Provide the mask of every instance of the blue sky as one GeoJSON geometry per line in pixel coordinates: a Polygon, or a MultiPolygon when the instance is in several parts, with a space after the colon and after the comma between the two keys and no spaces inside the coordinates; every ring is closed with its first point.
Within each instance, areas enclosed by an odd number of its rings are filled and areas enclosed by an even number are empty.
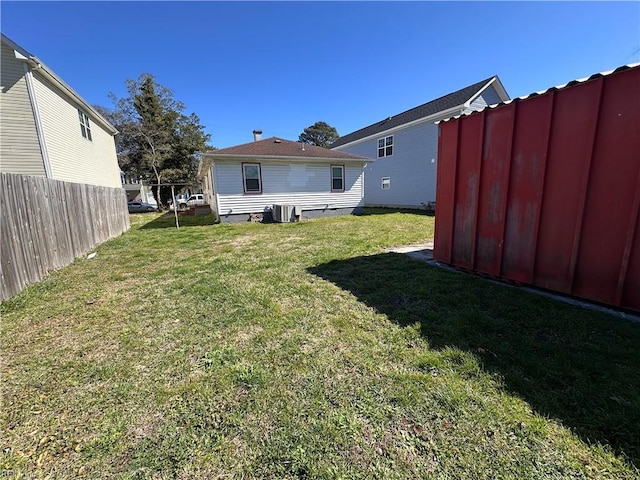
{"type": "Polygon", "coordinates": [[[220,148],[252,141],[252,129],[262,129],[265,136],[276,136],[296,140],[303,129],[321,119],[336,127],[342,135],[497,74],[513,98],[622,65],[640,61],[640,2],[532,2],[400,2],[16,2],[2,1],[1,31],[48,65],[90,103],[112,107],[107,93],[125,96],[124,80],[146,72],[154,74],[159,82],[175,91],[175,98],[186,104],[187,113],[195,112],[212,137],[212,144],[220,148]]]}

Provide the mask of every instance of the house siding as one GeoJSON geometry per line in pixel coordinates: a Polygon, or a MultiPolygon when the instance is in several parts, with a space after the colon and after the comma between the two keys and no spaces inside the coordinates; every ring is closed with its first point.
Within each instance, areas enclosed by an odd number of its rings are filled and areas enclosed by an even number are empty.
{"type": "Polygon", "coordinates": [[[81,133],[77,105],[59,92],[54,86],[35,71],[33,76],[38,105],[53,178],[59,180],[117,188],[121,186],[120,175],[113,136],[92,118],[91,112],[83,110],[90,118],[92,141],[84,138],[81,133]]]}
{"type": "MultiPolygon", "coordinates": [[[[363,174],[361,165],[342,164],[338,161],[329,163],[307,164],[297,164],[285,162],[256,162],[261,164],[262,194],[243,194],[243,184],[242,167],[240,162],[216,161],[213,167],[216,189],[215,196],[220,216],[263,212],[275,204],[299,205],[304,210],[332,209],[361,207],[363,203],[363,174]],[[345,192],[331,192],[330,165],[345,165],[345,192]]],[[[253,159],[250,163],[256,163],[253,159]]]]}
{"type": "Polygon", "coordinates": [[[26,82],[23,62],[15,58],[14,50],[6,45],[2,44],[0,61],[2,65],[0,76],[1,85],[0,102],[0,171],[8,173],[42,176],[46,175],[44,164],[37,133],[35,120],[26,82]]]}
{"type": "Polygon", "coordinates": [[[491,85],[481,92],[481,94],[472,101],[470,105],[465,111],[464,113],[482,109],[486,107],[492,105],[502,102],[503,100],[498,94],[493,85],[491,85]]]}
{"type": "Polygon", "coordinates": [[[437,158],[438,126],[432,123],[445,117],[413,125],[387,134],[382,133],[378,136],[336,149],[351,154],[373,158],[376,162],[368,163],[364,170],[366,182],[364,187],[365,197],[365,206],[380,206],[414,208],[424,208],[426,204],[435,201],[437,158]],[[393,155],[389,157],[377,158],[377,140],[389,135],[394,135],[394,148],[393,155]],[[390,189],[382,190],[382,180],[385,176],[390,178],[390,189]]]}
{"type": "Polygon", "coordinates": [[[203,192],[205,196],[207,202],[212,210],[212,211],[216,212],[218,211],[217,206],[216,194],[214,185],[213,180],[214,173],[213,166],[205,170],[205,174],[202,178],[202,182],[203,192]]]}
{"type": "MultiPolygon", "coordinates": [[[[367,164],[365,168],[365,206],[403,207],[408,208],[424,208],[428,204],[435,204],[436,192],[438,137],[438,128],[434,122],[460,114],[460,110],[434,118],[430,121],[412,125],[387,133],[383,132],[374,137],[336,148],[336,150],[356,155],[374,158],[375,162],[367,164]],[[394,151],[391,157],[377,158],[377,140],[389,135],[394,135],[394,151]],[[382,190],[382,180],[385,176],[390,178],[390,189],[382,190]]],[[[502,101],[492,84],[484,90],[470,105],[464,112],[477,110],[502,101]]]]}

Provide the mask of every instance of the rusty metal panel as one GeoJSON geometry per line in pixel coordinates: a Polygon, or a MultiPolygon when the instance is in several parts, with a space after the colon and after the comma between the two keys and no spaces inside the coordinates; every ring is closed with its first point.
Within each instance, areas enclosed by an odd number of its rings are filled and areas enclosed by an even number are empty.
{"type": "MultiPolygon", "coordinates": [[[[619,304],[635,310],[640,311],[640,213],[638,213],[638,206],[636,203],[636,225],[635,232],[630,233],[633,237],[629,243],[628,262],[628,266],[625,277],[624,285],[622,291],[622,297],[619,304]]],[[[640,192],[640,177],[637,183],[637,192],[640,192]]],[[[640,204],[640,195],[635,196],[640,204]]]]}
{"type": "Polygon", "coordinates": [[[586,195],[585,211],[573,289],[573,294],[607,303],[618,304],[621,296],[619,279],[623,266],[623,255],[629,235],[629,230],[635,231],[636,214],[632,219],[632,208],[637,191],[637,181],[640,165],[640,82],[637,75],[627,75],[623,73],[603,78],[604,82],[591,168],[586,195]]]}
{"type": "Polygon", "coordinates": [[[602,79],[584,84],[581,88],[569,88],[555,92],[554,115],[551,132],[537,249],[534,283],[544,288],[570,294],[573,282],[577,250],[581,233],[584,204],[599,106],[602,79]],[[573,138],[577,141],[566,141],[573,138]]]}
{"type": "Polygon", "coordinates": [[[435,259],[456,266],[608,304],[640,311],[640,94],[640,65],[594,76],[524,98],[440,123],[435,259]]]}
{"type": "Polygon", "coordinates": [[[510,163],[502,159],[511,157],[513,132],[516,104],[511,104],[504,108],[486,111],[485,126],[485,134],[480,176],[480,195],[479,200],[475,267],[478,271],[494,275],[500,275],[501,270],[508,191],[510,163]]]}
{"type": "Polygon", "coordinates": [[[436,223],[434,237],[434,254],[447,263],[451,263],[453,230],[454,202],[449,200],[454,197],[455,191],[457,151],[458,139],[458,123],[453,123],[439,131],[438,152],[438,170],[436,190],[436,207],[442,220],[436,223]],[[440,149],[443,145],[447,146],[446,152],[440,149]]]}
{"type": "Polygon", "coordinates": [[[471,121],[459,124],[459,130],[457,166],[457,171],[455,187],[456,196],[454,218],[452,261],[456,265],[466,268],[473,268],[474,264],[477,213],[479,186],[479,172],[482,149],[483,115],[477,115],[467,119],[471,121]]]}
{"type": "Polygon", "coordinates": [[[513,147],[507,206],[502,271],[501,275],[509,279],[526,283],[531,283],[533,275],[534,257],[536,246],[541,198],[547,155],[547,149],[553,100],[552,95],[534,97],[531,101],[518,103],[517,116],[513,136],[513,147]]]}

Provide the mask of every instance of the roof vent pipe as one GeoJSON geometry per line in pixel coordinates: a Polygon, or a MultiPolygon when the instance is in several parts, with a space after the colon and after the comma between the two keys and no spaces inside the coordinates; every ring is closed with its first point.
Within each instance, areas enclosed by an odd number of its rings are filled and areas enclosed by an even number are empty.
{"type": "Polygon", "coordinates": [[[253,130],[254,140],[255,142],[262,140],[262,130],[253,130]]]}

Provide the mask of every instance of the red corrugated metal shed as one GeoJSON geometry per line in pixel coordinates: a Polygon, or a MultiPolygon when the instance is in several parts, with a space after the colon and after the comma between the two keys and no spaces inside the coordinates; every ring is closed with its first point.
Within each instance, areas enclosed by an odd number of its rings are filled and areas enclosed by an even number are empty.
{"type": "Polygon", "coordinates": [[[640,312],[640,64],[622,67],[445,121],[440,123],[434,259],[455,266],[640,312]]]}

